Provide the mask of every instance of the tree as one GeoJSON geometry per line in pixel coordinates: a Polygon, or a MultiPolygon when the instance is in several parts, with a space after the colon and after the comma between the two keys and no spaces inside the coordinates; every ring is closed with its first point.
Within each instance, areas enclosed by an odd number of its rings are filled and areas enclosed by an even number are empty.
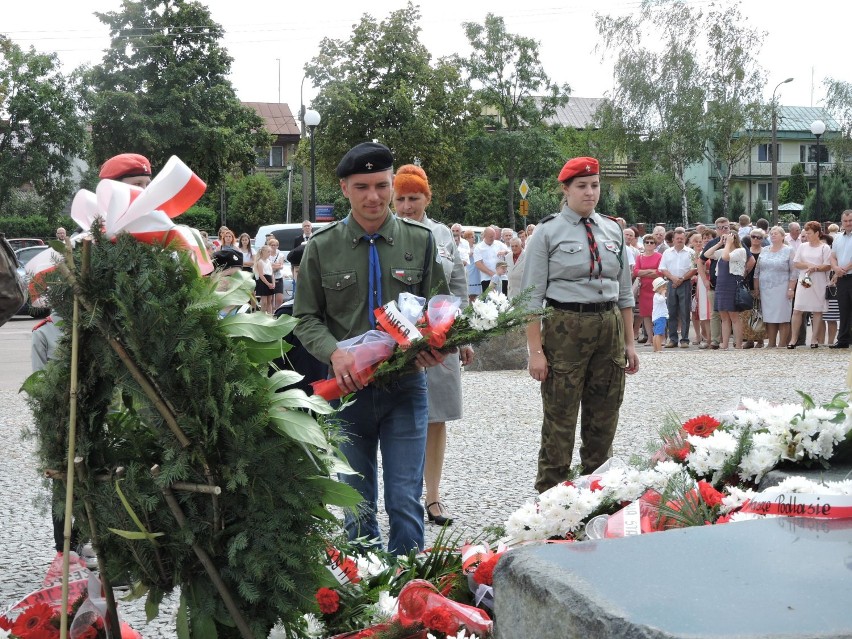
{"type": "Polygon", "coordinates": [[[567,84],[559,85],[553,83],[545,72],[539,57],[539,43],[531,38],[507,32],[503,18],[489,13],[483,24],[469,22],[462,24],[472,51],[470,57],[458,59],[476,88],[475,94],[483,107],[483,115],[479,117],[482,127],[474,141],[479,165],[489,172],[497,172],[507,177],[507,195],[505,204],[510,226],[515,228],[515,197],[518,179],[523,169],[537,174],[544,162],[552,173],[558,170],[558,152],[554,138],[542,124],[546,118],[555,114],[557,108],[567,102],[570,88],[567,84]],[[537,160],[539,167],[529,162],[537,160]]]}
{"type": "Polygon", "coordinates": [[[852,83],[828,77],[824,81],[826,92],[825,106],[832,114],[835,120],[840,123],[840,135],[836,137],[826,136],[825,143],[830,146],[839,157],[844,157],[852,153],[852,83]]]}
{"type": "Polygon", "coordinates": [[[596,22],[602,41],[603,51],[615,51],[615,88],[602,114],[602,121],[617,139],[621,140],[626,147],[631,138],[641,137],[652,151],[658,164],[671,172],[679,187],[682,224],[688,226],[689,186],[685,177],[686,168],[702,158],[705,142],[704,131],[699,124],[704,117],[704,103],[707,95],[696,43],[704,26],[700,13],[681,0],[663,4],[654,0],[644,0],[638,16],[613,17],[597,15],[596,22]],[[660,46],[645,46],[646,41],[660,46]]]}
{"type": "Polygon", "coordinates": [[[25,51],[0,34],[0,209],[4,208],[18,188],[28,185],[43,199],[43,211],[54,221],[65,205],[73,187],[71,180],[73,159],[84,156],[86,146],[86,132],[77,110],[77,88],[73,81],[61,73],[56,54],[47,55],[38,53],[32,48],[25,51]]]}
{"type": "Polygon", "coordinates": [[[757,137],[756,131],[768,129],[770,111],[762,103],[761,96],[766,75],[756,60],[763,34],[746,26],[738,4],[730,6],[711,8],[706,17],[707,54],[704,63],[704,80],[707,99],[707,113],[702,121],[707,141],[704,153],[719,175],[721,187],[722,215],[727,216],[729,212],[729,187],[735,165],[749,155],[757,137]]]}
{"type": "Polygon", "coordinates": [[[89,91],[86,97],[91,116],[92,137],[95,160],[99,163],[119,152],[137,152],[149,157],[156,170],[172,155],[177,155],[215,190],[230,170],[249,172],[255,164],[257,149],[268,148],[272,138],[265,132],[260,116],[240,103],[229,80],[231,58],[220,45],[224,30],[211,19],[209,10],[196,0],[123,0],[121,11],[95,14],[110,29],[111,45],[101,63],[84,74],[89,91]]]}
{"type": "Polygon", "coordinates": [[[767,212],[765,204],[762,199],[758,198],[755,202],[751,214],[751,218],[755,220],[766,216],[766,212],[767,212]]]}
{"type": "Polygon", "coordinates": [[[803,204],[808,195],[809,189],[807,180],[804,174],[804,166],[800,163],[795,163],[791,169],[791,176],[788,181],[789,183],[789,188],[787,196],[787,201],[796,203],[803,204]]]}
{"type": "Polygon", "coordinates": [[[283,222],[285,213],[284,204],[280,199],[277,192],[269,178],[262,174],[255,174],[234,180],[229,180],[229,198],[227,224],[231,229],[252,234],[262,225],[274,222],[283,222]]]}
{"type": "Polygon", "coordinates": [[[317,169],[322,175],[333,176],[336,165],[348,149],[360,142],[376,139],[390,147],[397,165],[419,161],[429,176],[435,204],[440,208],[446,206],[448,196],[461,189],[462,152],[472,105],[468,85],[462,80],[458,66],[449,60],[442,59],[432,64],[429,52],[419,41],[419,10],[410,1],[406,8],[391,13],[388,18],[380,22],[365,13],[347,41],[323,38],[318,54],[305,67],[306,74],[320,90],[312,104],[323,116],[316,132],[317,169]]]}
{"type": "MultiPolygon", "coordinates": [[[[622,189],[620,196],[626,198],[630,203],[629,210],[633,215],[631,221],[642,222],[651,225],[659,223],[668,224],[682,224],[684,218],[682,214],[680,199],[681,195],[679,186],[671,175],[654,171],[641,173],[629,181],[622,189]]],[[[701,208],[701,197],[700,192],[691,183],[687,191],[688,210],[697,213],[701,208]]]]}

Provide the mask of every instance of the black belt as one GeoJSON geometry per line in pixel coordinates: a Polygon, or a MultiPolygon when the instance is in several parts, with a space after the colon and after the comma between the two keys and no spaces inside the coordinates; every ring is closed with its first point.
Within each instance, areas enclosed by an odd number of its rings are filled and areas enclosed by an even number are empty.
{"type": "Polygon", "coordinates": [[[616,306],[615,302],[589,303],[565,303],[546,298],[547,305],[562,311],[569,311],[583,313],[597,313],[611,310],[616,306]]]}

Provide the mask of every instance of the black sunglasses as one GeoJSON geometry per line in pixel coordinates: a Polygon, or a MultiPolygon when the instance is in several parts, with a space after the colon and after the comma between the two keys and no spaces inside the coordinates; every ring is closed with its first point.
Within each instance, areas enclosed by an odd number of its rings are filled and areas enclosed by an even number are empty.
{"type": "Polygon", "coordinates": [[[653,240],[644,240],[644,243],[647,244],[655,244],[657,243],[653,240]]]}
{"type": "Polygon", "coordinates": [[[756,239],[761,240],[763,239],[762,236],[752,235],[749,237],[752,239],[756,239]]]}

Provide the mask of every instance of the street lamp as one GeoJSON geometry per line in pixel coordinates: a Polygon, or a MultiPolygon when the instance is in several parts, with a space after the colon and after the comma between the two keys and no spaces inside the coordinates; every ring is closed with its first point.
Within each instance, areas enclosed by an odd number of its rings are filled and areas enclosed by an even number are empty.
{"type": "Polygon", "coordinates": [[[822,223],[821,211],[820,188],[820,137],[825,132],[826,126],[824,122],[820,120],[815,120],[810,126],[811,132],[816,136],[816,165],[817,169],[816,176],[816,205],[815,209],[816,215],[816,220],[822,223]]]}
{"type": "Polygon", "coordinates": [[[315,128],[320,123],[321,117],[317,111],[311,109],[304,111],[304,122],[310,131],[311,174],[311,193],[309,218],[312,223],[316,222],[316,193],[315,170],[315,128]]]}
{"type": "Polygon", "coordinates": [[[771,151],[772,189],[772,211],[771,216],[772,222],[772,226],[778,225],[778,188],[777,165],[777,107],[775,94],[780,86],[787,83],[792,82],[794,78],[791,77],[786,79],[778,84],[773,91],[772,98],[772,128],[771,151]]]}

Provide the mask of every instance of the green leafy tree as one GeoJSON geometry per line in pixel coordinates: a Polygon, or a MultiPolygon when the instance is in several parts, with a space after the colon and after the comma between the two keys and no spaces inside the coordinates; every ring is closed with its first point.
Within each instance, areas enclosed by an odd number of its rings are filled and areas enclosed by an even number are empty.
{"type": "Polygon", "coordinates": [[[515,201],[518,183],[525,173],[536,176],[542,172],[542,165],[546,166],[551,175],[558,171],[559,151],[555,138],[542,123],[568,101],[570,86],[553,83],[545,72],[539,57],[539,43],[531,38],[507,32],[503,18],[489,13],[483,24],[469,22],[462,24],[472,52],[468,58],[458,58],[473,84],[478,87],[475,93],[483,108],[478,132],[471,141],[469,153],[483,172],[505,175],[507,180],[504,204],[510,227],[515,228],[515,201]]]}
{"type": "Polygon", "coordinates": [[[787,202],[792,202],[802,204],[807,197],[809,190],[808,183],[804,173],[804,169],[802,163],[795,163],[791,169],[791,176],[789,179],[789,188],[787,196],[787,202]]]}
{"type": "Polygon", "coordinates": [[[778,201],[780,205],[790,202],[790,180],[784,180],[779,186],[778,197],[778,201]]]}
{"type": "Polygon", "coordinates": [[[67,202],[72,190],[72,160],[85,154],[87,140],[84,125],[77,111],[77,88],[74,81],[62,74],[55,54],[40,54],[31,47],[27,52],[0,34],[0,209],[4,209],[19,188],[29,185],[43,200],[43,211],[53,222],[67,202]]]}
{"type": "Polygon", "coordinates": [[[765,217],[767,212],[765,204],[762,199],[758,198],[755,202],[751,214],[751,218],[755,220],[762,217],[765,217]]]}
{"type": "Polygon", "coordinates": [[[265,174],[256,174],[229,181],[229,194],[227,224],[230,228],[238,232],[247,232],[252,236],[260,225],[283,222],[286,214],[285,206],[287,202],[282,202],[270,179],[265,174]]]}
{"type": "MultiPolygon", "coordinates": [[[[633,214],[631,221],[642,222],[649,226],[659,223],[669,225],[684,224],[680,201],[681,195],[680,188],[671,175],[659,172],[643,172],[628,182],[622,189],[622,195],[628,199],[630,203],[629,208],[633,214]]],[[[700,191],[690,184],[687,192],[688,210],[693,212],[693,217],[697,216],[701,208],[701,196],[700,191]]],[[[688,225],[689,213],[688,211],[686,225],[688,225]]]]}
{"type": "Polygon", "coordinates": [[[157,170],[172,155],[177,155],[208,183],[211,191],[215,191],[230,170],[249,172],[255,164],[257,149],[269,147],[272,138],[265,132],[261,118],[251,109],[241,105],[229,80],[231,58],[220,44],[224,31],[212,19],[208,8],[195,0],[123,0],[120,12],[95,13],[110,30],[111,45],[100,64],[84,74],[89,90],[86,99],[90,111],[94,156],[98,164],[116,153],[135,152],[147,155],[157,170]]]}
{"type": "Polygon", "coordinates": [[[770,109],[763,105],[761,96],[765,80],[765,73],[757,62],[757,56],[764,34],[747,26],[737,4],[716,7],[712,5],[705,18],[706,54],[704,61],[704,81],[707,99],[707,113],[700,121],[708,141],[703,151],[720,178],[722,205],[722,215],[727,216],[730,211],[730,184],[736,164],[748,156],[757,138],[756,131],[768,129],[770,109]]]}
{"type": "Polygon", "coordinates": [[[602,39],[601,48],[615,55],[614,90],[607,104],[602,108],[600,121],[610,135],[626,149],[640,139],[657,164],[670,172],[680,191],[681,224],[688,225],[690,187],[685,177],[686,167],[699,161],[703,155],[705,140],[703,128],[698,124],[705,118],[704,106],[707,95],[697,43],[704,25],[698,12],[681,0],[665,4],[650,0],[644,0],[639,14],[620,17],[596,15],[597,27],[602,39]]]}
{"type": "Polygon", "coordinates": [[[439,208],[446,206],[448,196],[460,190],[463,146],[472,104],[468,86],[462,79],[457,64],[444,59],[433,62],[427,49],[419,40],[419,10],[410,1],[406,8],[391,13],[387,19],[380,21],[366,13],[354,27],[349,40],[322,39],[319,52],[305,67],[306,74],[320,90],[312,104],[323,116],[316,133],[317,172],[330,179],[338,162],[348,149],[360,142],[376,139],[392,149],[397,165],[419,161],[429,176],[435,205],[439,208]]]}
{"type": "Polygon", "coordinates": [[[745,214],[745,195],[743,191],[739,186],[735,186],[732,191],[732,201],[730,209],[731,219],[738,219],[741,215],[745,214]]]}
{"type": "Polygon", "coordinates": [[[830,146],[839,157],[844,157],[852,154],[852,83],[829,77],[824,80],[824,85],[826,89],[825,107],[831,112],[834,118],[840,125],[839,136],[825,136],[825,143],[830,146]]]}

